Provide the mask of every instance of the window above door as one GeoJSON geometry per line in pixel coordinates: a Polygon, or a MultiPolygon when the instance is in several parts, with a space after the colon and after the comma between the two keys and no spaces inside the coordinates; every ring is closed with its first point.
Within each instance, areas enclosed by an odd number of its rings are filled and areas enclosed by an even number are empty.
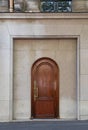
{"type": "Polygon", "coordinates": [[[72,0],[41,0],[40,3],[40,11],[43,12],[53,12],[51,13],[56,12],[72,12],[72,0]]]}

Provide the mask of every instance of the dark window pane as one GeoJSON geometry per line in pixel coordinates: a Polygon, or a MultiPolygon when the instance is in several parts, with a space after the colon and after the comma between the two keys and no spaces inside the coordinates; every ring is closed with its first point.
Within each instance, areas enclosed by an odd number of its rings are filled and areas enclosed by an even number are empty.
{"type": "Polygon", "coordinates": [[[72,10],[72,1],[70,0],[40,0],[40,11],[43,12],[71,12],[72,10]]]}

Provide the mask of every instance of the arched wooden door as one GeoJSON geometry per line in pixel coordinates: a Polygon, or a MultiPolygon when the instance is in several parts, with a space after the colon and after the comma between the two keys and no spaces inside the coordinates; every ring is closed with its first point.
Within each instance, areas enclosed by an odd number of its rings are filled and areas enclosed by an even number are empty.
{"type": "Polygon", "coordinates": [[[58,72],[59,70],[57,65],[52,59],[48,58],[42,58],[38,60],[33,64],[32,69],[32,109],[31,107],[32,113],[32,117],[35,118],[55,118],[59,116],[59,91],[58,82],[59,78],[58,76],[59,72],[58,72]]]}

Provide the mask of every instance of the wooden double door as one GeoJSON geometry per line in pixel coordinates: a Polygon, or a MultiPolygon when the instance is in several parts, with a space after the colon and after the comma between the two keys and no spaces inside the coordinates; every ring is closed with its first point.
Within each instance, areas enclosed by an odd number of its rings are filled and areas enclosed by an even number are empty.
{"type": "Polygon", "coordinates": [[[32,118],[55,118],[59,117],[59,83],[58,85],[59,77],[59,70],[57,64],[52,59],[48,58],[42,58],[38,60],[33,64],[32,69],[32,75],[31,73],[32,79],[32,105],[31,112],[32,114],[31,113],[32,118]]]}

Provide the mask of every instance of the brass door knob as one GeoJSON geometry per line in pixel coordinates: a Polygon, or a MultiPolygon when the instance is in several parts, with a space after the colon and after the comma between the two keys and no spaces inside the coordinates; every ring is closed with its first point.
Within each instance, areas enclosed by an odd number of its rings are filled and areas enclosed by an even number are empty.
{"type": "Polygon", "coordinates": [[[34,99],[35,101],[38,97],[38,88],[36,84],[36,81],[34,81],[34,99]]]}

